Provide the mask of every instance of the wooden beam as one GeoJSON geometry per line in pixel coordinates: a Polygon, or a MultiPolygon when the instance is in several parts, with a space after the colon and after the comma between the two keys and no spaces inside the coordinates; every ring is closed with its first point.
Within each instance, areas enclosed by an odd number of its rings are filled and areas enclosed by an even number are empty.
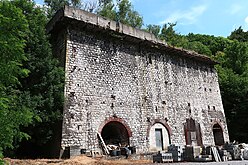
{"type": "Polygon", "coordinates": [[[108,149],[100,133],[97,133],[97,134],[99,137],[103,145],[103,147],[106,153],[109,154],[110,154],[108,149]]]}

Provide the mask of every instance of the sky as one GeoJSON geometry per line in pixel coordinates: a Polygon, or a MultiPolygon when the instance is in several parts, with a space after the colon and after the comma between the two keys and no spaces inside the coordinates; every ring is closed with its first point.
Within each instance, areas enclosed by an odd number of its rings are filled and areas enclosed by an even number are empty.
{"type": "MultiPolygon", "coordinates": [[[[175,29],[177,33],[184,34],[193,33],[198,34],[205,34],[217,36],[221,36],[226,37],[230,35],[232,31],[236,29],[240,26],[246,31],[248,30],[248,0],[130,0],[134,8],[134,10],[138,11],[143,18],[145,25],[151,24],[162,25],[169,22],[172,23],[177,23],[175,29]]],[[[36,0],[36,3],[41,4],[43,3],[43,0],[36,0]]]]}

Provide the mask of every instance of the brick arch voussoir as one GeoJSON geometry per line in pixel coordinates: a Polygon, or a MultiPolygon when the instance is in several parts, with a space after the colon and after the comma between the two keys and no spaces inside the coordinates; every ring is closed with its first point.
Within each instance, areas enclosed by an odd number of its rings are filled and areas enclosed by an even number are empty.
{"type": "Polygon", "coordinates": [[[126,129],[129,137],[133,136],[132,135],[132,132],[129,126],[126,121],[120,118],[115,117],[111,117],[109,118],[104,120],[104,123],[103,121],[99,127],[98,131],[101,135],[102,129],[103,131],[104,126],[111,122],[118,122],[122,124],[126,129]]]}
{"type": "Polygon", "coordinates": [[[147,129],[147,137],[149,137],[151,127],[157,123],[159,123],[163,125],[167,130],[169,134],[170,137],[172,135],[172,131],[171,128],[166,121],[167,120],[158,119],[154,119],[156,120],[152,120],[149,125],[147,129]]]}
{"type": "Polygon", "coordinates": [[[217,125],[215,124],[219,125],[223,133],[224,131],[224,129],[222,124],[218,121],[214,121],[211,123],[211,127],[213,130],[214,125],[217,125]]]}

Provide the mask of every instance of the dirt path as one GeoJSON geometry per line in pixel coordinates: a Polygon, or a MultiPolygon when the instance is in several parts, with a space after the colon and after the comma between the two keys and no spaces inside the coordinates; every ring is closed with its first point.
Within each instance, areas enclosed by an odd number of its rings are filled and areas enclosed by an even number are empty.
{"type": "Polygon", "coordinates": [[[12,159],[6,158],[5,161],[9,163],[11,165],[134,165],[149,164],[152,162],[148,160],[131,160],[127,159],[115,160],[108,160],[101,158],[97,158],[95,159],[84,156],[78,156],[73,158],[65,160],[59,159],[42,159],[28,160],[12,159]]]}
{"type": "Polygon", "coordinates": [[[101,158],[92,159],[92,158],[84,156],[78,156],[73,158],[65,160],[61,159],[41,159],[29,160],[11,159],[7,158],[3,159],[10,164],[8,165],[248,165],[248,160],[242,161],[238,161],[218,162],[190,162],[170,163],[158,163],[154,164],[151,160],[132,160],[128,159],[112,160],[108,160],[101,158]]]}

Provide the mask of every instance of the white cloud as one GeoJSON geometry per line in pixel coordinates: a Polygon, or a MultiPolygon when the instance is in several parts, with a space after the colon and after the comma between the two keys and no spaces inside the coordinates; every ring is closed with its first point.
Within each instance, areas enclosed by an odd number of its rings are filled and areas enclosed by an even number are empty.
{"type": "Polygon", "coordinates": [[[247,16],[244,21],[245,23],[243,27],[243,28],[246,32],[248,29],[248,16],[247,16]]]}
{"type": "Polygon", "coordinates": [[[194,24],[201,15],[206,11],[207,7],[206,5],[200,5],[198,6],[193,7],[189,10],[185,11],[181,11],[179,10],[174,12],[163,21],[159,22],[161,23],[159,24],[172,23],[178,22],[180,24],[194,24]]]}
{"type": "Polygon", "coordinates": [[[234,4],[232,5],[231,6],[231,7],[230,11],[227,11],[231,13],[230,14],[234,15],[238,13],[243,10],[244,7],[238,4],[234,4]]]}
{"type": "Polygon", "coordinates": [[[245,22],[248,26],[248,15],[245,19],[245,22]]]}

